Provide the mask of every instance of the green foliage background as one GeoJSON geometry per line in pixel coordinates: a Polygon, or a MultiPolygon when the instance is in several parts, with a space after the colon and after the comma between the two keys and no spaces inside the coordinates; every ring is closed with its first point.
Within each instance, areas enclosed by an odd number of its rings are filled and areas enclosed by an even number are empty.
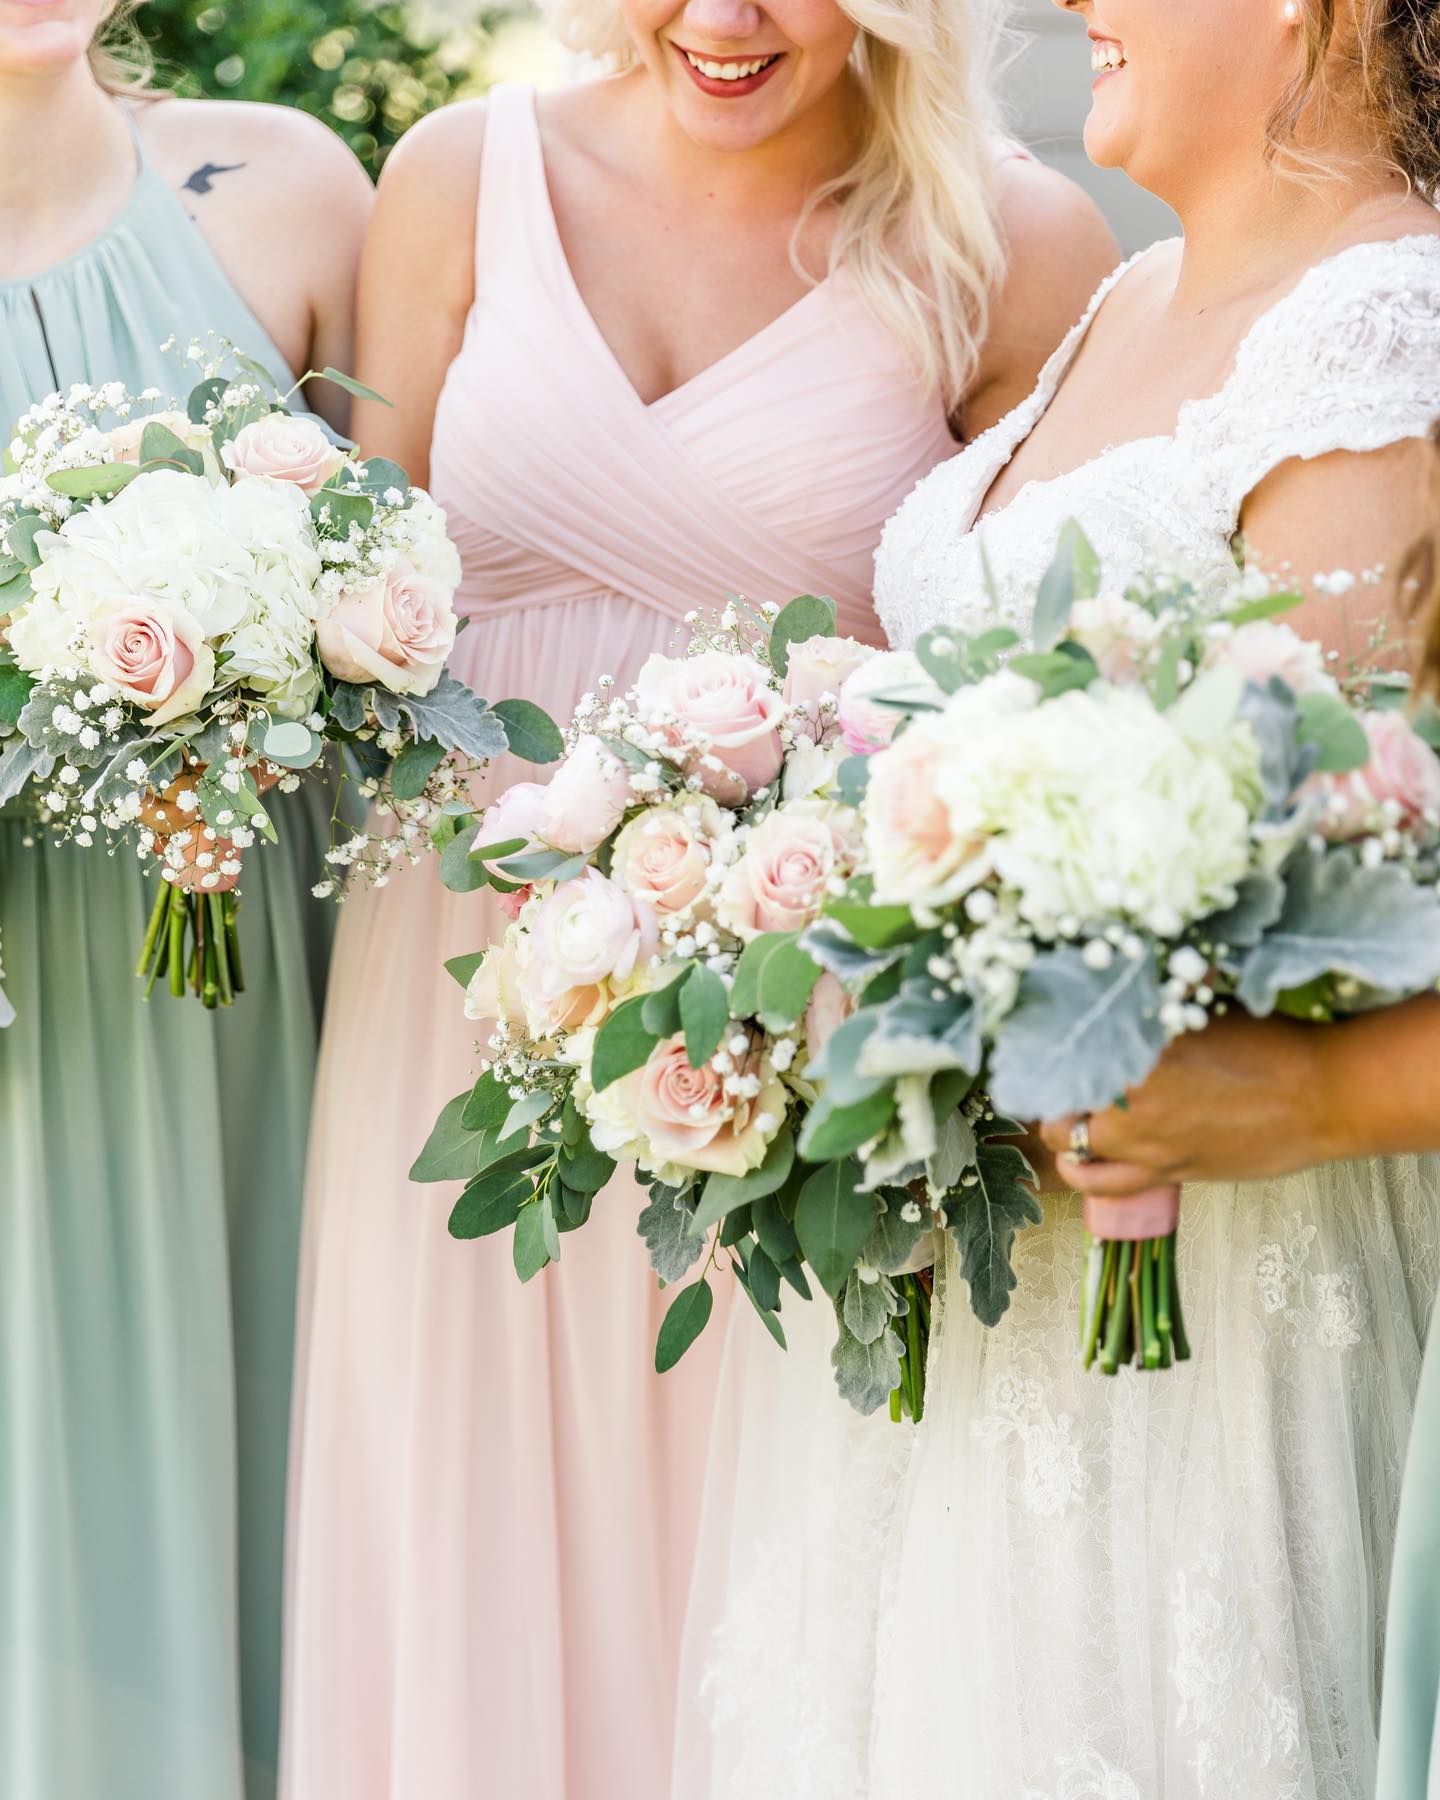
{"type": "Polygon", "coordinates": [[[156,58],[160,80],[181,93],[266,101],[297,106],[321,118],[342,136],[374,174],[392,145],[420,116],[450,100],[486,89],[487,28],[505,16],[501,10],[412,0],[219,0],[207,5],[188,0],[145,0],[134,19],[156,58]]]}

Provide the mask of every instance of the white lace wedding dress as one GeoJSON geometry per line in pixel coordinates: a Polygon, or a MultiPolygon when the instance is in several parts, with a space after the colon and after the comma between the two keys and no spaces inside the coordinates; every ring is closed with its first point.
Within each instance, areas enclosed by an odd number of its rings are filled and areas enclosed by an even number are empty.
{"type": "MultiPolygon", "coordinates": [[[[815,1364],[826,1329],[818,1317],[786,1322],[806,1340],[786,1360],[748,1342],[723,1398],[682,1691],[701,1692],[701,1711],[684,1712],[674,1800],[1364,1800],[1373,1778],[1383,1600],[1406,1435],[1440,1258],[1440,1161],[1404,1159],[1332,1167],[1265,1184],[1186,1189],[1180,1266],[1194,1359],[1174,1372],[1109,1379],[1081,1372],[1076,1345],[1081,1236],[1078,1201],[1057,1199],[1017,1243],[1018,1292],[998,1329],[980,1327],[953,1267],[942,1270],[926,1420],[918,1432],[846,1416],[815,1364]]],[[[890,523],[877,561],[879,613],[897,645],[937,625],[1027,624],[1030,597],[1066,519],[1080,519],[1116,585],[1150,565],[1223,568],[1245,495],[1286,459],[1372,449],[1424,433],[1440,411],[1440,238],[1355,247],[1318,266],[1250,332],[1220,393],[1186,405],[1172,434],[1117,446],[1061,479],[1032,483],[975,531],[982,498],[1047,408],[1117,270],[1016,411],[928,477],[890,523]],[[980,538],[1000,588],[992,602],[981,575],[980,538]]]]}

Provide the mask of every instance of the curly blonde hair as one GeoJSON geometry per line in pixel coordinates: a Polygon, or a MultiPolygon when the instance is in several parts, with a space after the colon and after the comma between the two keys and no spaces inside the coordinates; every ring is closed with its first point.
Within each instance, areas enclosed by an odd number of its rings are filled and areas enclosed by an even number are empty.
{"type": "MultiPolygon", "coordinates": [[[[1440,194],[1440,0],[1354,0],[1338,39],[1344,64],[1381,137],[1387,159],[1419,193],[1433,200],[1440,194]]],[[[1337,0],[1300,0],[1305,67],[1270,120],[1269,143],[1272,154],[1311,166],[1311,159],[1294,151],[1293,140],[1302,115],[1311,104],[1353,106],[1354,95],[1332,91],[1331,58],[1337,46],[1337,0]]]]}
{"type": "MultiPolygon", "coordinates": [[[[837,0],[859,32],[852,58],[866,113],[862,145],[851,167],[810,195],[793,238],[795,267],[810,279],[797,252],[801,234],[818,207],[834,204],[838,218],[829,253],[829,271],[844,270],[872,312],[905,349],[919,376],[939,390],[950,413],[958,412],[973,378],[987,324],[990,297],[1004,271],[1005,255],[996,214],[993,174],[999,120],[994,81],[1004,0],[837,0]]],[[[618,0],[541,0],[552,30],[567,46],[622,71],[639,61],[618,0]]]]}

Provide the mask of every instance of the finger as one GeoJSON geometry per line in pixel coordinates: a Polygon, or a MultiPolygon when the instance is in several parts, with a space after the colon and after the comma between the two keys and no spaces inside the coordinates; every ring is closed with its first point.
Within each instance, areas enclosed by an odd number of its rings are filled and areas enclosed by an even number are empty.
{"type": "Polygon", "coordinates": [[[1061,1179],[1076,1191],[1104,1198],[1129,1198],[1165,1184],[1167,1178],[1152,1168],[1132,1163],[1099,1161],[1083,1162],[1072,1156],[1064,1155],[1057,1160],[1057,1170],[1061,1179]]]}
{"type": "Polygon", "coordinates": [[[1053,1152],[1061,1153],[1070,1151],[1072,1131],[1083,1115],[1073,1114],[1055,1120],[1045,1121],[1040,1127],[1040,1136],[1043,1143],[1053,1152]]]}

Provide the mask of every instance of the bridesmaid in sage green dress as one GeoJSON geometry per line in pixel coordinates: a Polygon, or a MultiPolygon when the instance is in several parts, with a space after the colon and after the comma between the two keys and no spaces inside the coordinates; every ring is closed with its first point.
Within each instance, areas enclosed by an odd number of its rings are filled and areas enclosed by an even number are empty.
{"type": "MultiPolygon", "coordinates": [[[[263,1800],[273,1792],[278,1707],[285,1449],[302,1170],[331,917],[309,894],[327,836],[328,803],[305,789],[285,806],[280,840],[247,866],[241,927],[248,991],[233,1012],[211,1016],[196,1001],[144,1000],[130,968],[145,923],[149,877],[133,857],[31,843],[24,820],[0,816],[0,925],[14,1024],[0,1033],[0,1792],[9,1800],[263,1800]]],[[[0,6],[0,433],[34,400],[76,381],[111,379],[182,395],[192,383],[182,360],[159,346],[216,332],[276,370],[347,361],[354,268],[369,206],[370,185],[347,151],[317,122],[276,109],[120,95],[116,67],[92,41],[112,10],[105,0],[0,6]]]]}

